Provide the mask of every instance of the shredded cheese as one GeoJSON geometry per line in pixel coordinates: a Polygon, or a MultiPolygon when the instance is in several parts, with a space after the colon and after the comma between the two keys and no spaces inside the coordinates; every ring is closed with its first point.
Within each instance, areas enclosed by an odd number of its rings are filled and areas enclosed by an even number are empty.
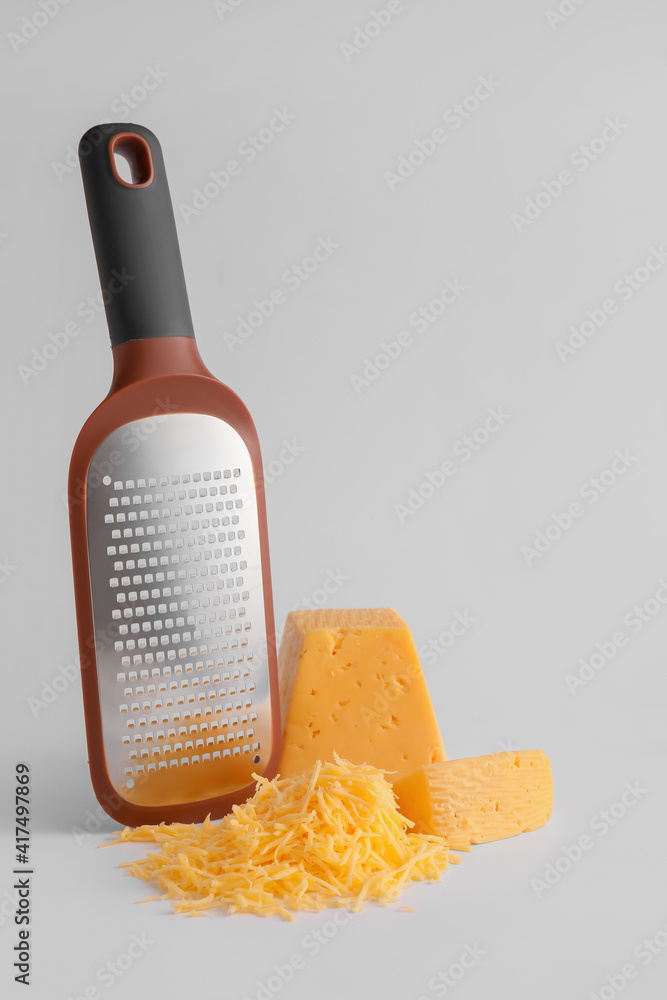
{"type": "Polygon", "coordinates": [[[307,776],[269,781],[258,776],[255,795],[216,824],[207,818],[202,825],[176,823],[125,829],[114,844],[131,841],[154,841],[162,846],[159,852],[148,852],[144,858],[121,865],[140,880],[156,882],[164,892],[158,898],[171,900],[174,911],[195,915],[214,909],[293,919],[292,911],[344,907],[360,910],[364,900],[376,900],[384,905],[395,901],[408,882],[438,879],[452,860],[443,838],[409,832],[414,824],[399,813],[392,789],[381,771],[368,765],[355,766],[337,757],[333,763],[317,763],[307,776]]]}

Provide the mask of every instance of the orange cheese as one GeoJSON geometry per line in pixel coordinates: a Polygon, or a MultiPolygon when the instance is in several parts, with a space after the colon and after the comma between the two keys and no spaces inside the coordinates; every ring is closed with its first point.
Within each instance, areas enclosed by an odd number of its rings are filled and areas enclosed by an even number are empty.
{"type": "Polygon", "coordinates": [[[392,789],[380,770],[338,760],[328,763],[317,762],[309,774],[295,778],[270,781],[259,777],[255,795],[216,824],[207,819],[202,826],[176,823],[125,829],[115,843],[131,841],[155,841],[161,846],[141,859],[122,864],[131,874],[144,881],[156,883],[162,891],[161,898],[170,900],[175,911],[194,916],[214,909],[293,919],[292,911],[349,906],[355,911],[363,908],[363,900],[376,900],[386,905],[397,900],[403,887],[411,881],[437,880],[450,862],[459,863],[440,838],[412,833],[410,821],[399,814],[392,789]]]}
{"type": "Polygon", "coordinates": [[[393,784],[400,811],[415,823],[415,831],[442,836],[450,848],[458,849],[466,846],[505,838],[543,826],[551,815],[553,800],[551,767],[543,751],[528,750],[500,752],[480,757],[453,760],[424,766],[393,784]]]}
{"type": "Polygon", "coordinates": [[[281,705],[285,722],[284,742],[279,774],[286,778],[310,772],[316,760],[332,760],[336,753],[355,764],[369,764],[385,770],[390,780],[397,780],[421,765],[446,759],[441,736],[412,636],[405,622],[391,609],[296,611],[288,615],[279,655],[281,705]]]}

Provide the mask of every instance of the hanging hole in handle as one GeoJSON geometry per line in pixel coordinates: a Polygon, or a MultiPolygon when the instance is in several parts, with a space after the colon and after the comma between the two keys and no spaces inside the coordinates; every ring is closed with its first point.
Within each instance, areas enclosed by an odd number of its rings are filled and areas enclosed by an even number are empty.
{"type": "Polygon", "coordinates": [[[147,186],[152,182],[154,174],[153,163],[150,148],[146,140],[141,136],[135,133],[128,132],[115,135],[109,142],[109,152],[113,174],[122,185],[127,187],[142,188],[147,186]]]}

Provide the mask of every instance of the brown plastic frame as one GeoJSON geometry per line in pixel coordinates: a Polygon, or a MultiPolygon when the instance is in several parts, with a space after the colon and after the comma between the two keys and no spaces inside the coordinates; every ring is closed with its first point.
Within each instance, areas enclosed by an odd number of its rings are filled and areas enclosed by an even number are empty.
{"type": "Polygon", "coordinates": [[[195,802],[162,807],[137,805],[122,798],[113,787],[106,769],[98,682],[87,539],[85,484],[91,460],[101,443],[116,429],[129,422],[154,416],[160,404],[168,400],[170,411],[206,414],[223,419],[239,433],[249,450],[256,482],[271,699],[272,733],[271,751],[263,775],[272,779],[278,768],[282,739],[275,635],[262,464],[257,434],[248,410],[236,394],[217,380],[205,367],[199,355],[194,339],[187,337],[166,337],[131,341],[114,348],[114,377],[109,394],[86,422],[74,446],[69,473],[69,510],[82,682],[90,772],[95,793],[104,810],[117,821],[132,826],[165,822],[201,822],[209,815],[218,817],[228,813],[233,804],[243,801],[255,792],[252,783],[232,793],[195,802]]]}

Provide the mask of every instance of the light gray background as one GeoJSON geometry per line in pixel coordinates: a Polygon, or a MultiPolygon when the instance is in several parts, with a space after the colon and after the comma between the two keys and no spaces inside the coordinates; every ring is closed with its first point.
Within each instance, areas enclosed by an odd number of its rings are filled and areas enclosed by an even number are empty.
{"type": "Polygon", "coordinates": [[[436,998],[428,980],[455,964],[467,944],[485,953],[446,996],[554,1000],[614,996],[608,981],[629,961],[638,972],[620,991],[633,1000],[662,996],[667,975],[665,951],[645,964],[634,949],[665,930],[664,798],[666,609],[650,603],[654,616],[636,633],[623,619],[654,596],[667,569],[666,265],[625,303],[612,287],[667,240],[666,7],[658,1],[588,0],[556,23],[557,0],[413,0],[359,53],[342,51],[385,0],[243,0],[220,17],[211,2],[71,0],[16,53],[8,40],[38,3],[2,4],[3,182],[0,200],[0,276],[3,306],[3,511],[0,559],[13,568],[0,587],[3,620],[1,917],[0,972],[3,995],[14,995],[11,966],[12,777],[17,759],[30,762],[34,779],[33,998],[79,998],[137,933],[154,943],[103,996],[249,998],[296,952],[306,964],[275,996],[436,998]],[[147,890],[115,867],[143,848],[96,850],[115,825],[76,838],[72,830],[95,825],[78,678],[35,718],[30,706],[76,658],[76,642],[65,493],[68,458],[80,426],[109,389],[111,359],[104,317],[79,322],[81,332],[26,385],[19,372],[98,287],[78,168],[56,176],[70,146],[142,80],[149,66],[167,75],[127,118],[152,127],[163,144],[174,204],[186,203],[280,107],[296,118],[197,218],[177,220],[198,340],[206,364],[243,397],[255,417],[267,467],[291,441],[304,451],[270,483],[268,501],[277,622],[302,599],[314,599],[331,573],[344,576],[329,606],[394,606],[409,621],[419,647],[437,639],[458,612],[476,621],[450,648],[424,662],[449,757],[491,752],[504,746],[546,749],[554,767],[556,809],[540,832],[476,849],[436,885],[412,888],[401,901],[417,913],[370,907],[314,954],[309,938],[331,915],[300,915],[293,924],[252,918],[177,920],[164,905],[132,906],[147,890]],[[231,353],[223,338],[323,236],[340,247],[241,347],[231,353]],[[394,511],[483,419],[491,406],[512,415],[499,432],[404,524],[394,511]],[[350,381],[450,278],[467,290],[374,381],[357,393],[350,381]],[[617,313],[564,362],[555,347],[609,296],[620,304],[617,313]],[[520,234],[511,217],[568,166],[576,180],[520,234]],[[393,192],[385,175],[438,125],[448,139],[393,192]],[[531,565],[520,550],[575,500],[585,513],[531,565]],[[570,692],[565,679],[620,629],[629,640],[587,683],[570,692]],[[442,116],[489,75],[501,85],[459,129],[443,123],[442,116]],[[627,127],[584,173],[568,162],[575,149],[599,137],[608,117],[627,127]],[[618,448],[632,455],[630,467],[595,504],[580,489],[610,465],[618,448]],[[593,846],[547,890],[533,883],[586,833],[593,846]],[[600,813],[619,802],[627,783],[639,785],[638,798],[603,835],[600,813]]]}

